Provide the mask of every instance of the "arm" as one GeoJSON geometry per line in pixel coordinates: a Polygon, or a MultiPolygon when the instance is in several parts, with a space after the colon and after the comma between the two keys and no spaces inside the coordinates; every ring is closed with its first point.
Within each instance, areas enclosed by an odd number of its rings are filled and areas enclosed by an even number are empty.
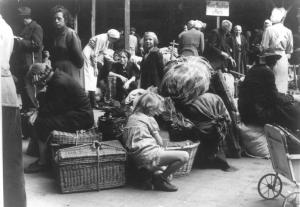
{"type": "Polygon", "coordinates": [[[75,65],[79,68],[81,68],[83,66],[84,60],[82,53],[81,42],[78,36],[75,31],[72,31],[71,35],[72,35],[70,39],[70,49],[73,59],[75,65]]]}
{"type": "Polygon", "coordinates": [[[153,134],[153,136],[157,142],[158,145],[163,146],[163,142],[162,138],[159,133],[158,131],[154,131],[153,134]]]}
{"type": "Polygon", "coordinates": [[[22,48],[27,49],[33,51],[38,51],[43,48],[43,29],[39,26],[38,26],[33,30],[32,35],[30,40],[20,39],[19,38],[18,42],[22,48]]]}
{"type": "Polygon", "coordinates": [[[201,31],[200,42],[200,49],[199,47],[201,54],[203,54],[205,45],[204,40],[204,35],[201,31]]]}

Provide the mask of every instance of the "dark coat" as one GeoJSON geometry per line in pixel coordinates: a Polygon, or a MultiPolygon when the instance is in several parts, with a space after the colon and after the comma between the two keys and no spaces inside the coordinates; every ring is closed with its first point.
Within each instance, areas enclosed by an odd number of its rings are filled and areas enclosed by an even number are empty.
{"type": "Polygon", "coordinates": [[[221,54],[221,52],[225,52],[230,55],[232,56],[232,48],[233,44],[232,42],[232,38],[230,34],[225,34],[223,30],[221,29],[214,29],[208,37],[208,46],[206,49],[204,56],[209,60],[211,64],[214,69],[224,69],[225,67],[230,69],[231,66],[228,60],[225,59],[221,54]]]}
{"type": "Polygon", "coordinates": [[[237,72],[244,74],[246,73],[246,67],[248,60],[247,61],[248,57],[247,56],[249,48],[248,42],[244,35],[241,35],[241,44],[238,44],[235,37],[234,36],[232,37],[233,41],[233,57],[236,62],[237,66],[233,69],[237,72]]]}
{"type": "Polygon", "coordinates": [[[194,29],[190,29],[190,30],[183,32],[179,34],[180,52],[180,54],[184,55],[188,53],[194,56],[202,55],[202,54],[204,50],[204,35],[201,31],[194,29]]]}
{"type": "Polygon", "coordinates": [[[47,89],[43,99],[40,104],[40,108],[38,110],[38,116],[34,125],[39,136],[39,139],[46,141],[47,138],[52,130],[56,130],[69,132],[73,132],[77,130],[83,129],[87,129],[93,126],[94,121],[92,108],[91,107],[90,102],[84,90],[75,80],[65,73],[61,71],[55,71],[55,73],[47,84],[47,89]]]}
{"type": "Polygon", "coordinates": [[[153,86],[158,87],[160,84],[164,74],[163,70],[164,66],[163,60],[163,56],[160,52],[158,48],[155,47],[151,49],[152,50],[148,53],[149,54],[144,56],[142,61],[141,64],[141,88],[146,89],[150,86],[153,86]]]}
{"type": "Polygon", "coordinates": [[[125,68],[119,63],[114,63],[112,66],[112,72],[119,74],[127,78],[128,80],[134,76],[135,76],[136,80],[130,84],[130,85],[127,91],[123,87],[124,83],[120,80],[122,79],[117,78],[116,83],[116,99],[120,101],[124,98],[124,95],[126,95],[131,91],[137,88],[138,86],[138,81],[140,74],[140,72],[137,66],[137,65],[132,62],[128,62],[125,68]]]}
{"type": "Polygon", "coordinates": [[[292,96],[281,93],[279,93],[276,87],[275,83],[275,79],[273,71],[265,65],[254,65],[249,71],[244,80],[241,84],[239,89],[239,93],[238,108],[241,116],[241,120],[246,124],[251,124],[263,126],[268,123],[271,124],[275,123],[288,128],[294,131],[300,128],[300,104],[294,101],[294,99],[292,96]]]}
{"type": "Polygon", "coordinates": [[[83,66],[84,60],[82,53],[81,41],[78,36],[76,32],[72,29],[68,27],[65,27],[55,32],[55,36],[53,38],[53,42],[52,47],[50,53],[52,57],[52,62],[54,67],[68,74],[72,77],[79,83],[83,86],[83,70],[81,70],[82,66],[83,66]]]}
{"type": "Polygon", "coordinates": [[[33,21],[30,24],[26,25],[20,34],[20,35],[23,39],[17,41],[18,47],[19,52],[22,63],[28,67],[34,62],[42,62],[42,51],[44,46],[43,45],[43,29],[37,22],[33,21]]]}

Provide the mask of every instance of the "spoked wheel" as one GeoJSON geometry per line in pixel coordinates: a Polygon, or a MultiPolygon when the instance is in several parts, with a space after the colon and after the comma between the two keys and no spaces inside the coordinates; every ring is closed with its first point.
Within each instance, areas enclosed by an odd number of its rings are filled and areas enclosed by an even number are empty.
{"type": "Polygon", "coordinates": [[[280,195],[282,190],[282,182],[279,176],[275,174],[270,173],[265,175],[259,180],[258,185],[258,191],[260,196],[265,199],[269,200],[274,199],[280,195]]]}
{"type": "Polygon", "coordinates": [[[294,192],[290,194],[286,197],[285,198],[283,203],[283,207],[300,207],[300,192],[294,192]]]}

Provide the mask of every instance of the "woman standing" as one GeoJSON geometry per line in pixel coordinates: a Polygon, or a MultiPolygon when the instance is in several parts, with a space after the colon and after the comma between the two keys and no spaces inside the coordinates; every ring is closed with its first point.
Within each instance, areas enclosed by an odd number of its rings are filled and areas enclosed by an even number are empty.
{"type": "Polygon", "coordinates": [[[247,59],[248,43],[244,35],[240,34],[242,33],[242,28],[240,25],[236,25],[234,28],[233,45],[233,57],[236,63],[236,67],[235,68],[236,72],[237,72],[241,74],[245,74],[247,72],[246,69],[247,59]]]}
{"type": "Polygon", "coordinates": [[[52,47],[52,51],[51,53],[53,60],[52,60],[54,68],[56,68],[68,74],[72,77],[83,87],[83,71],[81,71],[84,61],[83,57],[82,52],[81,42],[76,32],[68,26],[71,18],[68,10],[62,6],[58,5],[51,9],[51,13],[55,30],[53,40],[52,47]]]}
{"type": "Polygon", "coordinates": [[[130,57],[131,56],[129,52],[125,50],[122,50],[117,52],[117,53],[119,57],[119,61],[113,64],[112,67],[111,72],[109,72],[109,76],[114,76],[117,78],[116,83],[116,98],[118,101],[122,101],[124,97],[124,95],[128,95],[128,93],[137,88],[138,84],[139,74],[140,71],[135,63],[129,61],[130,57]]]}
{"type": "Polygon", "coordinates": [[[163,66],[164,68],[163,59],[163,55],[159,52],[159,48],[157,47],[158,43],[158,39],[156,34],[153,32],[145,32],[143,39],[143,45],[144,55],[141,64],[141,88],[146,89],[150,86],[159,86],[163,77],[163,66]]]}

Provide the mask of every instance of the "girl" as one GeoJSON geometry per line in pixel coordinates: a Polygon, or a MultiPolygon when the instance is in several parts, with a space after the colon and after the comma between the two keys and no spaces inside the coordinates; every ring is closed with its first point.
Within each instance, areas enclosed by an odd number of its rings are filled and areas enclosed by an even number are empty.
{"type": "Polygon", "coordinates": [[[160,84],[164,74],[163,73],[164,64],[163,61],[163,56],[158,47],[158,40],[157,35],[153,32],[145,32],[143,39],[143,58],[141,64],[141,88],[146,89],[151,86],[158,87],[160,84]]]}
{"type": "Polygon", "coordinates": [[[144,168],[152,172],[153,176],[152,183],[155,189],[159,190],[172,192],[173,191],[177,191],[177,187],[171,184],[167,178],[187,162],[189,157],[188,153],[184,151],[166,151],[163,147],[163,142],[161,137],[159,134],[159,126],[153,116],[160,114],[162,112],[163,104],[163,100],[161,96],[151,92],[145,92],[138,100],[134,109],[133,113],[129,118],[124,131],[124,142],[135,163],[139,169],[144,168]],[[161,174],[153,174],[160,170],[162,166],[166,166],[166,168],[161,174]]]}

